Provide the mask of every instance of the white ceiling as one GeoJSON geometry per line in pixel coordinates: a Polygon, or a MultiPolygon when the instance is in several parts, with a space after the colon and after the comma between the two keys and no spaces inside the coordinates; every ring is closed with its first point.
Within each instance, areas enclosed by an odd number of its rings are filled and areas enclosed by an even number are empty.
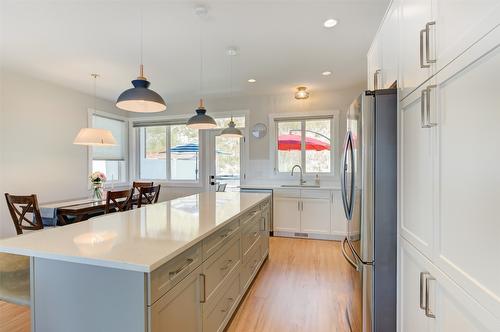
{"type": "MultiPolygon", "coordinates": [[[[96,72],[101,75],[98,85],[98,96],[114,101],[121,91],[131,86],[130,81],[138,75],[140,35],[140,9],[142,5],[144,20],[144,56],[145,74],[152,83],[151,88],[161,94],[167,102],[190,99],[199,95],[199,18],[193,13],[197,3],[191,1],[57,0],[2,0],[1,12],[3,64],[8,68],[89,93],[94,92],[90,74],[96,72]]],[[[205,95],[229,95],[229,57],[225,54],[228,46],[237,46],[239,54],[233,61],[233,95],[291,93],[297,85],[307,85],[311,91],[341,89],[351,87],[365,80],[366,66],[366,53],[390,0],[337,0],[321,1],[233,0],[203,2],[209,10],[207,19],[203,22],[205,75],[204,84],[205,95]],[[323,21],[328,18],[336,18],[340,23],[332,29],[323,28],[323,21]],[[326,69],[334,73],[327,77],[320,75],[326,69]],[[251,84],[246,81],[254,77],[258,83],[251,84]]]]}

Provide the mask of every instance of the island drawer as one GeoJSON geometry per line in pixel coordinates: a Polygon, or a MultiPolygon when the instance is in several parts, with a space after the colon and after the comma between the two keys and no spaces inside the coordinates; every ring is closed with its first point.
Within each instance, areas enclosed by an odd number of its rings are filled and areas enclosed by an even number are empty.
{"type": "Polygon", "coordinates": [[[226,243],[227,238],[233,234],[239,231],[239,220],[235,220],[230,223],[203,240],[203,260],[205,260],[213,254],[226,243]]]}
{"type": "Polygon", "coordinates": [[[259,214],[259,217],[254,219],[250,224],[245,225],[242,230],[242,251],[243,255],[246,255],[252,246],[258,241],[260,233],[261,225],[261,221],[262,219],[259,214]]]}
{"type": "Polygon", "coordinates": [[[255,219],[260,217],[261,213],[259,206],[255,207],[251,210],[243,215],[240,219],[241,219],[241,225],[243,226],[254,221],[255,219]]]}
{"type": "Polygon", "coordinates": [[[223,330],[231,314],[235,309],[238,303],[240,292],[240,275],[237,270],[235,273],[231,273],[227,283],[223,286],[224,291],[211,303],[204,304],[203,311],[203,331],[219,332],[223,330]]]}
{"type": "Polygon", "coordinates": [[[252,279],[251,277],[255,274],[257,270],[262,259],[260,241],[253,245],[246,256],[247,257],[243,257],[243,263],[241,271],[241,281],[242,289],[246,289],[249,285],[252,279]]]}
{"type": "Polygon", "coordinates": [[[207,301],[209,302],[220,287],[219,287],[230,273],[235,269],[239,268],[240,258],[240,238],[239,233],[232,235],[225,245],[213,255],[203,263],[203,272],[205,276],[205,292],[207,301]]]}
{"type": "Polygon", "coordinates": [[[159,299],[164,294],[172,288],[192,271],[198,267],[202,263],[201,254],[201,244],[196,244],[149,274],[149,283],[148,281],[149,290],[148,305],[150,305],[159,299]]]}

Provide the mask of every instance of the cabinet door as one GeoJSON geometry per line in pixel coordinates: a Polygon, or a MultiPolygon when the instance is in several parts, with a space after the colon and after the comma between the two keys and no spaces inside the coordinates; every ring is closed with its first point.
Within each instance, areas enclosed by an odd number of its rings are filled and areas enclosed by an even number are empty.
{"type": "Polygon", "coordinates": [[[500,317],[500,284],[497,279],[500,272],[498,256],[500,249],[500,224],[499,220],[500,176],[499,168],[500,160],[499,148],[500,136],[500,98],[498,92],[500,85],[500,46],[500,27],[494,35],[493,49],[477,59],[470,59],[471,63],[465,68],[458,68],[451,75],[437,75],[437,86],[435,90],[438,114],[439,148],[438,168],[439,172],[439,208],[437,227],[436,264],[464,288],[483,305],[500,317]]]}
{"type": "Polygon", "coordinates": [[[433,249],[433,197],[434,193],[433,184],[433,148],[435,132],[435,127],[429,128],[422,128],[421,117],[421,109],[422,105],[426,99],[421,97],[421,91],[417,90],[401,103],[400,124],[400,208],[401,234],[427,256],[431,258],[433,249]]]}
{"type": "Polygon", "coordinates": [[[330,205],[331,207],[330,199],[312,198],[301,198],[301,232],[319,234],[330,234],[330,205]]]}
{"type": "Polygon", "coordinates": [[[382,71],[382,80],[380,88],[389,88],[398,78],[398,54],[399,32],[399,13],[400,1],[396,0],[392,2],[382,26],[380,32],[383,47],[381,49],[381,57],[382,63],[381,67],[382,71]]]}
{"type": "MultiPolygon", "coordinates": [[[[400,73],[399,84],[401,88],[401,98],[406,96],[420,85],[432,75],[432,64],[421,63],[421,44],[425,49],[425,37],[422,44],[420,41],[421,30],[426,28],[426,24],[432,21],[432,4],[431,0],[401,0],[400,21],[399,57],[400,61],[400,73]],[[429,65],[429,68],[422,68],[422,65],[429,65]]],[[[423,56],[425,59],[425,52],[423,52],[423,56]]],[[[432,50],[434,45],[430,45],[432,50]]]]}
{"type": "Polygon", "coordinates": [[[294,232],[300,232],[300,211],[299,198],[283,197],[275,197],[274,202],[274,219],[273,219],[275,231],[294,232]]]}
{"type": "Polygon", "coordinates": [[[200,298],[200,280],[201,266],[196,269],[187,276],[187,277],[168,292],[149,308],[150,326],[150,332],[177,331],[190,332],[201,331],[202,321],[202,316],[200,298]]]}
{"type": "Polygon", "coordinates": [[[379,34],[377,34],[374,39],[370,48],[367,54],[367,86],[369,90],[380,89],[382,86],[382,50],[381,39],[379,34]]]}
{"type": "Polygon", "coordinates": [[[421,289],[421,273],[429,272],[427,267],[425,266],[423,257],[407,242],[401,238],[400,247],[400,280],[399,303],[400,309],[399,331],[404,332],[433,332],[433,321],[428,318],[425,314],[425,310],[421,308],[421,296],[424,289],[421,289]]]}
{"type": "Polygon", "coordinates": [[[436,58],[437,59],[436,70],[439,70],[449,63],[477,41],[498,25],[500,20],[500,1],[496,0],[439,0],[435,2],[436,24],[431,33],[435,34],[437,51],[436,58]]]}

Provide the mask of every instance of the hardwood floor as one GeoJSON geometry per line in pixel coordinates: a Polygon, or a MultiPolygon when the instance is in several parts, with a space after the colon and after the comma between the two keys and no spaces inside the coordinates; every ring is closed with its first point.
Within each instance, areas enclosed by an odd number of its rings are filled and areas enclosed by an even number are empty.
{"type": "Polygon", "coordinates": [[[3,302],[0,301],[0,332],[29,332],[31,329],[31,324],[30,309],[24,306],[20,306],[3,302]]]}
{"type": "MultiPolygon", "coordinates": [[[[270,252],[269,259],[262,268],[254,283],[250,289],[228,328],[228,332],[307,331],[319,332],[324,331],[351,331],[346,314],[346,310],[353,301],[360,300],[360,291],[357,272],[345,261],[340,249],[340,242],[272,237],[270,241],[270,252]]],[[[353,332],[361,331],[361,312],[348,312],[353,332]]]]}
{"type": "MultiPolygon", "coordinates": [[[[270,254],[234,317],[228,328],[228,332],[289,332],[293,331],[310,332],[321,332],[325,331],[347,332],[351,331],[346,316],[346,310],[353,301],[359,299],[359,284],[357,280],[357,274],[345,261],[340,250],[340,242],[296,239],[273,237],[270,240],[270,254]]],[[[0,332],[30,332],[30,308],[0,302],[0,332]]],[[[360,312],[349,312],[353,332],[361,331],[360,312]]]]}

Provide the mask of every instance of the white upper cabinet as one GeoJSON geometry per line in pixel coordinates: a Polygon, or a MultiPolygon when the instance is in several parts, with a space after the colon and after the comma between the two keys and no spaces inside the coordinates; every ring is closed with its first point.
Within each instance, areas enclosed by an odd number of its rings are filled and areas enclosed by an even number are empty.
{"type": "Polygon", "coordinates": [[[398,78],[398,54],[399,32],[399,24],[400,0],[395,0],[389,8],[383,24],[380,30],[381,46],[381,59],[382,63],[381,70],[381,83],[379,88],[389,88],[398,78]]]}
{"type": "Polygon", "coordinates": [[[400,138],[399,143],[400,153],[400,214],[401,234],[427,256],[431,258],[433,250],[434,191],[433,180],[433,168],[435,127],[429,126],[427,122],[426,111],[426,90],[422,87],[400,103],[400,138]]]}
{"type": "Polygon", "coordinates": [[[436,70],[440,70],[468,48],[475,43],[500,23],[500,0],[434,0],[434,8],[436,25],[432,27],[431,31],[436,41],[436,70]]]}
{"type": "Polygon", "coordinates": [[[382,88],[383,81],[382,72],[382,50],[381,39],[378,33],[377,34],[368,52],[367,57],[367,86],[368,90],[378,89],[382,88]]]}
{"type": "Polygon", "coordinates": [[[498,91],[500,84],[500,27],[484,41],[489,40],[488,47],[482,50],[484,54],[479,59],[469,58],[471,63],[464,68],[451,68],[450,73],[444,71],[436,76],[437,82],[432,98],[436,112],[438,136],[439,157],[437,164],[439,197],[436,201],[440,203],[438,218],[435,229],[437,236],[436,251],[437,265],[448,274],[485,306],[500,317],[500,285],[498,281],[500,262],[498,255],[500,251],[500,220],[499,216],[500,188],[500,147],[500,99],[498,91]]]}
{"type": "Polygon", "coordinates": [[[432,75],[433,71],[433,61],[435,58],[435,49],[431,32],[433,19],[432,10],[432,0],[401,0],[400,5],[400,10],[399,29],[400,33],[399,44],[399,80],[398,80],[402,98],[406,96],[418,87],[432,75]]]}

